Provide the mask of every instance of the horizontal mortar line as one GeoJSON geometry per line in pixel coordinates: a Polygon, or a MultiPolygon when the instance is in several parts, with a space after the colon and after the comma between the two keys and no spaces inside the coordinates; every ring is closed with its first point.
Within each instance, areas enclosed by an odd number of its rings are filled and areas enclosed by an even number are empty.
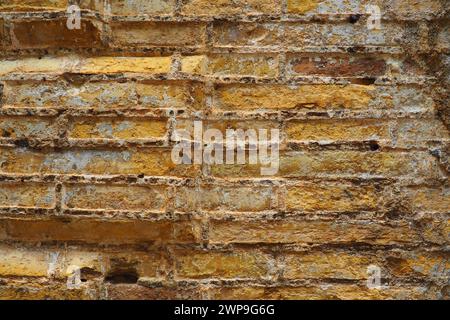
{"type": "MultiPolygon", "coordinates": [[[[151,288],[157,288],[167,286],[171,287],[174,285],[177,287],[204,285],[220,288],[247,288],[251,287],[262,288],[296,288],[300,287],[305,288],[312,288],[327,285],[343,286],[348,285],[355,285],[363,288],[367,288],[367,279],[353,279],[331,278],[317,277],[319,278],[308,278],[288,279],[280,278],[267,274],[266,276],[255,278],[221,278],[213,275],[203,278],[178,278],[166,283],[163,279],[145,278],[138,280],[138,285],[151,288]]],[[[385,280],[392,280],[388,284],[395,288],[400,285],[405,286],[424,286],[423,279],[430,279],[426,282],[433,283],[438,280],[429,276],[408,277],[408,278],[389,276],[385,280]]]]}
{"type": "MultiPolygon", "coordinates": [[[[133,211],[101,209],[76,209],[70,210],[64,208],[61,212],[53,208],[0,207],[1,215],[0,220],[19,220],[34,221],[47,220],[70,219],[70,221],[95,220],[118,223],[128,221],[139,221],[146,222],[157,221],[178,222],[182,221],[195,223],[207,217],[210,221],[223,222],[277,222],[286,223],[307,222],[329,222],[333,224],[347,224],[364,225],[375,223],[385,226],[394,227],[400,226],[410,222],[422,219],[422,212],[419,212],[419,217],[407,216],[400,220],[388,220],[383,216],[369,216],[360,214],[351,216],[338,212],[323,214],[311,214],[310,212],[296,213],[290,213],[286,211],[279,213],[272,211],[270,213],[258,212],[248,212],[242,216],[239,211],[226,213],[218,216],[210,212],[198,210],[198,213],[192,211],[182,212],[163,212],[133,211]]],[[[450,213],[438,213],[444,217],[448,217],[450,213]]],[[[435,212],[431,212],[428,214],[435,214],[435,212]]]]}
{"type": "Polygon", "coordinates": [[[201,217],[196,218],[194,214],[188,213],[180,214],[166,213],[148,214],[144,212],[140,215],[135,211],[131,216],[130,212],[125,212],[122,214],[112,214],[111,211],[105,210],[103,215],[87,214],[78,214],[63,212],[58,212],[54,209],[30,209],[18,208],[14,209],[0,208],[0,212],[2,215],[0,218],[0,223],[3,221],[27,221],[31,222],[50,221],[60,221],[63,223],[68,223],[84,221],[96,221],[108,223],[117,223],[119,224],[124,222],[143,223],[153,222],[157,223],[161,222],[174,223],[187,222],[196,224],[199,223],[201,217]]]}
{"type": "MultiPolygon", "coordinates": [[[[429,76],[418,76],[414,77],[406,76],[391,76],[369,77],[365,76],[347,77],[313,76],[291,76],[286,79],[274,77],[263,77],[232,75],[201,75],[178,72],[179,73],[166,73],[154,74],[132,73],[96,74],[75,73],[70,74],[84,76],[91,81],[108,80],[122,81],[131,79],[135,81],[157,80],[162,81],[184,81],[191,80],[201,82],[211,82],[215,84],[245,83],[262,84],[350,84],[354,81],[360,80],[373,79],[373,85],[380,85],[384,86],[388,85],[409,84],[435,84],[438,78],[429,76]]],[[[12,73],[0,76],[0,81],[14,81],[59,79],[67,73],[12,73]]]]}
{"type": "Polygon", "coordinates": [[[251,120],[287,122],[296,122],[308,120],[314,121],[335,120],[384,120],[388,121],[405,120],[439,120],[436,116],[436,110],[424,109],[419,111],[415,110],[393,110],[388,108],[384,109],[361,111],[348,111],[340,109],[309,109],[306,111],[287,109],[280,109],[274,110],[261,108],[260,110],[248,111],[224,111],[213,108],[213,113],[203,120],[206,121],[222,121],[227,120],[246,121],[251,120]]]}
{"type": "Polygon", "coordinates": [[[142,176],[137,174],[133,175],[126,174],[108,175],[92,175],[86,174],[82,175],[66,174],[46,174],[42,173],[28,174],[21,174],[13,173],[9,174],[0,172],[0,182],[25,182],[48,183],[65,183],[69,184],[73,183],[86,184],[102,184],[113,183],[140,186],[138,185],[147,186],[168,185],[181,186],[194,182],[194,178],[186,178],[171,176],[142,176]]]}
{"type": "MultiPolygon", "coordinates": [[[[351,224],[363,226],[365,225],[370,226],[374,223],[385,226],[393,227],[393,228],[404,225],[411,222],[421,220],[421,216],[417,217],[413,216],[404,216],[402,220],[386,220],[386,217],[382,216],[373,216],[369,217],[365,216],[359,218],[356,216],[351,219],[338,213],[335,215],[307,215],[303,214],[297,215],[284,215],[280,213],[278,215],[270,216],[262,216],[256,214],[252,216],[248,215],[244,216],[236,215],[232,215],[225,217],[209,217],[210,222],[269,222],[291,223],[302,222],[310,223],[319,222],[324,222],[332,224],[351,224]]],[[[345,242],[351,243],[352,241],[346,241],[345,242]]],[[[295,243],[295,241],[291,241],[290,242],[295,243]]]]}
{"type": "Polygon", "coordinates": [[[436,114],[436,110],[423,108],[422,110],[412,109],[393,110],[390,108],[384,108],[363,110],[345,110],[336,108],[299,110],[291,109],[272,109],[266,108],[254,109],[250,111],[234,110],[228,110],[213,106],[212,113],[208,113],[208,110],[201,110],[176,108],[160,109],[155,111],[129,108],[114,108],[107,110],[98,110],[91,108],[86,110],[68,107],[35,107],[29,106],[19,107],[8,105],[4,105],[0,107],[0,117],[27,117],[54,118],[64,115],[72,118],[71,121],[78,121],[81,119],[98,120],[107,119],[156,120],[194,121],[195,120],[212,123],[226,120],[243,122],[251,120],[285,122],[292,122],[308,120],[316,121],[327,120],[370,120],[377,119],[389,121],[406,120],[421,120],[425,121],[434,120],[440,120],[436,114]],[[173,111],[173,115],[169,114],[173,111]]]}
{"type": "MultiPolygon", "coordinates": [[[[373,178],[337,177],[324,177],[320,178],[314,177],[299,178],[265,177],[235,178],[205,177],[200,180],[193,178],[185,178],[161,176],[162,177],[139,177],[139,175],[75,175],[67,174],[63,175],[41,174],[6,174],[2,173],[0,176],[0,183],[39,183],[43,184],[58,183],[71,184],[92,185],[105,185],[109,184],[120,185],[145,186],[166,186],[193,187],[199,187],[207,185],[230,187],[240,186],[245,187],[253,186],[268,187],[291,186],[307,182],[316,183],[353,183],[359,185],[364,185],[376,183],[396,185],[400,182],[408,183],[410,181],[395,177],[373,178]]],[[[433,183],[414,180],[412,184],[405,184],[405,186],[427,186],[446,185],[445,180],[439,181],[432,179],[433,183]]]]}
{"type": "MultiPolygon", "coordinates": [[[[266,14],[262,13],[256,14],[252,13],[246,14],[221,14],[209,15],[205,14],[195,15],[189,15],[181,13],[176,15],[172,14],[152,15],[154,14],[141,14],[132,16],[108,14],[104,14],[103,11],[92,10],[81,8],[81,18],[102,20],[100,22],[135,22],[139,21],[160,22],[211,22],[218,21],[241,22],[311,22],[315,23],[332,22],[348,22],[349,17],[357,14],[363,19],[371,14],[362,11],[335,13],[334,12],[322,13],[296,14],[289,13],[285,14],[278,13],[266,14]]],[[[33,19],[37,18],[44,19],[67,18],[69,15],[65,10],[55,9],[44,11],[4,11],[0,12],[0,17],[11,19],[33,19]]],[[[430,17],[428,16],[417,19],[406,17],[400,17],[394,13],[388,13],[384,12],[382,16],[382,22],[394,22],[401,23],[407,21],[429,21],[445,19],[444,15],[434,16],[430,17]]]]}
{"type": "MultiPolygon", "coordinates": [[[[17,245],[21,245],[19,249],[24,248],[25,250],[42,251],[50,250],[61,251],[65,253],[80,251],[108,253],[121,253],[123,249],[128,249],[134,251],[131,253],[160,253],[161,250],[168,246],[141,244],[104,244],[100,243],[96,244],[90,243],[85,243],[81,246],[61,243],[46,243],[38,247],[32,244],[18,240],[2,240],[0,247],[0,252],[4,247],[15,249],[17,249],[17,245]]],[[[201,245],[196,244],[191,246],[197,248],[202,248],[201,245]]]]}
{"type": "Polygon", "coordinates": [[[366,151],[374,151],[369,148],[373,142],[379,143],[381,152],[406,152],[423,151],[428,152],[431,147],[438,147],[436,146],[445,147],[450,141],[450,139],[432,140],[409,140],[397,142],[393,139],[384,139],[372,138],[374,139],[344,140],[337,140],[333,141],[327,140],[310,140],[306,141],[302,140],[294,140],[286,139],[284,143],[286,147],[285,151],[322,151],[335,150],[334,148],[338,147],[343,148],[335,151],[349,150],[365,152],[366,151]],[[413,144],[410,146],[407,144],[413,144]]]}
{"type": "Polygon", "coordinates": [[[434,244],[421,245],[420,243],[414,244],[392,244],[388,245],[378,244],[367,244],[361,245],[351,244],[322,244],[318,243],[314,244],[288,244],[262,243],[258,245],[250,244],[227,243],[219,244],[208,244],[205,246],[194,244],[174,244],[168,245],[169,248],[176,247],[173,250],[189,248],[198,248],[203,251],[213,250],[224,251],[242,250],[243,251],[256,249],[255,247],[261,251],[276,255],[283,254],[316,253],[352,252],[360,252],[370,254],[377,254],[379,250],[386,250],[397,249],[402,251],[395,251],[401,253],[409,253],[413,250],[417,250],[421,252],[432,252],[445,253],[448,251],[445,246],[434,244]]]}
{"type": "Polygon", "coordinates": [[[39,251],[42,247],[42,250],[62,250],[67,252],[88,250],[92,252],[99,252],[114,253],[121,249],[128,248],[138,253],[146,252],[149,253],[158,252],[162,249],[166,248],[173,251],[184,250],[203,252],[207,252],[224,253],[236,250],[250,252],[256,249],[265,253],[278,255],[289,254],[328,253],[350,253],[359,252],[369,255],[376,255],[381,250],[389,250],[396,249],[395,253],[402,254],[407,254],[414,250],[418,252],[429,253],[447,253],[448,251],[445,246],[439,245],[423,245],[419,244],[411,245],[406,244],[396,245],[388,245],[368,244],[364,246],[355,246],[351,244],[314,244],[310,245],[300,244],[287,244],[265,243],[256,245],[250,244],[207,244],[205,245],[197,243],[174,243],[161,245],[139,244],[103,244],[83,243],[74,245],[70,242],[64,241],[60,243],[52,241],[43,244],[37,249],[35,245],[31,244],[27,241],[15,240],[3,240],[0,246],[0,250],[5,246],[14,248],[17,245],[29,249],[39,251]]]}
{"type": "MultiPolygon", "coordinates": [[[[411,152],[419,151],[428,152],[430,148],[445,147],[450,143],[450,139],[435,140],[405,141],[397,143],[392,140],[380,139],[375,139],[344,141],[336,141],[320,140],[316,141],[284,140],[280,143],[281,147],[280,151],[289,152],[315,152],[338,151],[359,151],[363,153],[368,152],[375,152],[370,148],[374,142],[379,144],[381,152],[411,152]]],[[[99,150],[99,149],[111,151],[118,150],[124,150],[129,148],[146,149],[165,150],[174,146],[176,142],[164,140],[159,140],[155,141],[143,139],[141,141],[137,140],[109,139],[73,139],[57,141],[46,139],[31,139],[25,137],[17,139],[5,138],[0,138],[0,147],[14,148],[15,147],[23,147],[26,142],[26,147],[32,150],[45,150],[54,148],[63,149],[63,151],[70,151],[75,149],[81,151],[99,150]]],[[[250,151],[250,145],[246,143],[245,151],[250,151]]],[[[213,144],[216,146],[220,146],[225,144],[213,144]]],[[[267,144],[271,144],[268,139],[267,144]]],[[[190,141],[190,143],[195,143],[195,141],[190,141]]]]}
{"type": "MultiPolygon", "coordinates": [[[[231,288],[236,289],[241,288],[246,289],[250,288],[271,289],[271,290],[278,289],[315,288],[327,291],[321,287],[334,286],[353,286],[360,287],[360,289],[367,288],[367,279],[323,278],[325,277],[315,278],[281,279],[273,279],[274,276],[267,275],[261,278],[254,277],[250,278],[222,278],[211,275],[210,277],[202,278],[191,277],[171,279],[165,276],[156,278],[140,277],[137,283],[124,284],[130,286],[136,286],[151,289],[156,289],[167,288],[172,290],[182,290],[193,289],[205,286],[207,290],[218,288],[231,288]]],[[[436,284],[445,279],[440,277],[425,276],[415,275],[417,276],[404,277],[386,276],[383,278],[390,281],[386,285],[388,290],[390,286],[394,289],[400,287],[408,289],[411,287],[421,288],[436,284]]],[[[46,283],[50,285],[62,285],[65,289],[66,278],[52,278],[48,282],[49,276],[25,276],[3,275],[0,277],[5,283],[5,287],[17,288],[14,282],[28,280],[27,284],[23,285],[27,289],[27,285],[42,284],[42,280],[46,280],[46,283]]],[[[112,287],[124,285],[119,283],[106,282],[101,285],[104,287],[112,287]]],[[[103,278],[103,274],[98,278],[103,278]]]]}
{"type": "Polygon", "coordinates": [[[187,105],[185,108],[168,106],[163,108],[157,107],[143,107],[143,104],[131,105],[131,107],[124,106],[122,107],[113,107],[109,109],[93,108],[82,108],[67,106],[61,106],[51,105],[42,107],[32,106],[19,106],[8,104],[3,104],[0,109],[0,115],[5,116],[11,115],[14,116],[30,116],[55,117],[63,115],[73,117],[97,117],[101,118],[118,117],[126,117],[140,119],[145,118],[153,120],[158,119],[167,120],[175,116],[179,119],[189,119],[190,115],[185,113],[192,112],[198,112],[198,110],[191,108],[187,105]]]}
{"type": "Polygon", "coordinates": [[[255,54],[262,53],[283,53],[287,54],[292,53],[299,54],[303,53],[308,54],[314,53],[321,54],[335,53],[356,54],[379,54],[398,55],[404,53],[404,49],[399,46],[370,46],[358,44],[342,46],[328,45],[306,46],[284,46],[280,44],[272,46],[260,46],[220,45],[214,44],[212,50],[207,52],[211,54],[230,53],[251,53],[255,54]]]}

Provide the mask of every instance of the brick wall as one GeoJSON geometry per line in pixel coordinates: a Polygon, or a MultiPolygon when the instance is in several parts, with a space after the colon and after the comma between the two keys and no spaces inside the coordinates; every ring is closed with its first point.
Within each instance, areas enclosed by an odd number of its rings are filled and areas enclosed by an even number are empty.
{"type": "Polygon", "coordinates": [[[363,0],[359,1],[317,0],[0,0],[0,299],[162,299],[167,298],[244,299],[449,299],[449,184],[449,10],[447,0],[363,0]],[[192,126],[194,120],[203,120],[203,125],[221,130],[228,128],[278,128],[281,132],[280,169],[276,175],[261,177],[258,165],[175,165],[169,157],[174,143],[170,138],[175,129],[192,126]],[[73,3],[82,8],[81,29],[68,30],[66,8],[73,3]],[[382,12],[381,30],[369,30],[365,5],[378,5],[382,12]],[[382,288],[367,287],[369,265],[381,268],[382,288]]]}

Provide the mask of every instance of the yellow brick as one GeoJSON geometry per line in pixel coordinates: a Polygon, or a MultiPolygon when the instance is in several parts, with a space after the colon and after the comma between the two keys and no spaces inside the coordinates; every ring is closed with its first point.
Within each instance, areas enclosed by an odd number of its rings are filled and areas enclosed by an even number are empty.
{"type": "Polygon", "coordinates": [[[257,251],[247,252],[243,251],[223,252],[214,252],[176,251],[175,256],[176,274],[178,278],[196,279],[211,278],[249,278],[254,279],[266,276],[270,267],[270,257],[257,251]]]}
{"type": "Polygon", "coordinates": [[[47,277],[49,269],[50,257],[49,252],[41,250],[29,250],[22,248],[13,248],[5,245],[0,245],[0,276],[19,276],[42,277],[47,277]]]}
{"type": "Polygon", "coordinates": [[[372,98],[371,93],[375,90],[375,86],[349,85],[345,86],[329,85],[304,85],[296,87],[279,86],[271,85],[225,85],[219,87],[215,93],[216,106],[221,109],[229,110],[236,109],[240,110],[263,109],[323,109],[330,108],[363,109],[367,107],[372,98]]]}
{"type": "Polygon", "coordinates": [[[226,15],[243,14],[273,14],[280,13],[281,9],[281,4],[279,0],[239,0],[235,1],[229,0],[219,0],[215,1],[203,0],[189,0],[182,6],[182,13],[186,15],[215,15],[222,14],[226,15]]]}
{"type": "Polygon", "coordinates": [[[25,58],[20,60],[6,60],[0,61],[0,74],[19,73],[44,73],[61,74],[67,72],[86,74],[97,73],[103,73],[107,74],[114,73],[165,73],[170,71],[171,65],[171,57],[104,57],[84,58],[76,56],[66,56],[62,57],[25,58]]]}
{"type": "Polygon", "coordinates": [[[64,11],[68,6],[68,0],[2,0],[2,3],[0,3],[0,11],[41,11],[56,10],[60,10],[64,11]]]}
{"type": "Polygon", "coordinates": [[[143,119],[118,119],[114,118],[103,120],[103,118],[90,119],[89,118],[75,120],[68,132],[69,138],[78,139],[123,139],[127,140],[163,138],[167,132],[167,121],[162,120],[150,119],[145,120],[143,119]]]}
{"type": "Polygon", "coordinates": [[[160,186],[153,186],[149,187],[143,186],[99,185],[66,185],[64,191],[64,203],[66,207],[80,209],[106,209],[132,211],[148,210],[157,211],[163,211],[166,205],[167,197],[167,188],[160,186]]]}
{"type": "Polygon", "coordinates": [[[11,207],[50,208],[54,207],[55,201],[55,187],[51,185],[35,183],[23,183],[18,184],[10,183],[0,183],[0,207],[11,207]]]}
{"type": "Polygon", "coordinates": [[[135,174],[154,175],[193,176],[198,173],[198,166],[190,165],[176,165],[172,162],[170,151],[156,148],[137,151],[112,151],[86,150],[55,152],[34,152],[16,149],[0,149],[0,161],[3,165],[0,172],[5,173],[19,173],[30,174],[34,173],[49,174],[100,174],[105,175],[128,174],[135,174]]]}
{"type": "Polygon", "coordinates": [[[375,265],[379,265],[379,259],[375,257],[344,253],[317,252],[315,253],[307,253],[289,254],[285,256],[283,262],[284,268],[283,277],[287,279],[344,279],[363,280],[367,279],[367,269],[371,264],[375,265]]]}
{"type": "Polygon", "coordinates": [[[420,241],[419,235],[412,227],[405,223],[394,226],[390,226],[371,222],[347,222],[319,221],[272,221],[268,222],[254,221],[221,221],[215,220],[210,223],[210,230],[209,235],[210,243],[243,243],[247,244],[264,243],[316,243],[321,244],[330,243],[366,243],[383,245],[407,243],[415,243],[420,241]]]}
{"type": "Polygon", "coordinates": [[[4,233],[0,232],[0,240],[6,240],[32,242],[50,241],[72,241],[88,243],[115,244],[137,244],[157,242],[172,243],[191,243],[199,241],[200,234],[197,227],[193,226],[196,222],[151,221],[147,220],[136,221],[132,220],[114,220],[87,218],[74,218],[70,219],[46,218],[12,219],[2,218],[0,221],[0,230],[6,230],[4,233]]]}
{"type": "Polygon", "coordinates": [[[429,252],[430,253],[417,252],[409,252],[398,255],[392,254],[387,257],[387,267],[394,276],[399,278],[412,277],[426,277],[430,279],[435,279],[444,280],[448,278],[450,267],[449,253],[429,252]]]}
{"type": "Polygon", "coordinates": [[[297,121],[289,122],[286,127],[287,138],[290,140],[307,141],[357,141],[380,140],[386,140],[390,139],[389,127],[389,123],[383,120],[367,119],[365,120],[319,120],[297,121]]]}
{"type": "Polygon", "coordinates": [[[288,209],[299,210],[311,212],[320,211],[330,211],[335,212],[369,210],[378,210],[382,209],[380,201],[383,194],[374,186],[369,185],[365,186],[353,186],[345,183],[333,184],[314,184],[306,183],[298,186],[288,187],[287,194],[286,205],[288,209]]]}
{"type": "Polygon", "coordinates": [[[303,14],[313,10],[316,9],[321,1],[319,0],[288,0],[287,3],[287,9],[289,13],[303,14]]]}
{"type": "Polygon", "coordinates": [[[81,61],[81,66],[77,71],[82,74],[99,73],[166,73],[170,71],[171,65],[171,57],[96,57],[94,58],[86,58],[81,61]]]}

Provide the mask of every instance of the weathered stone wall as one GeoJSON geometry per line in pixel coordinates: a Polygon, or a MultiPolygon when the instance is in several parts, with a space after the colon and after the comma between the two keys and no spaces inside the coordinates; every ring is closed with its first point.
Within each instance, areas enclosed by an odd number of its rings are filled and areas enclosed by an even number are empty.
{"type": "Polygon", "coordinates": [[[449,215],[450,211],[449,168],[449,2],[442,0],[77,0],[0,0],[0,299],[162,299],[167,298],[324,299],[449,299],[449,215]],[[174,129],[191,127],[195,119],[212,128],[279,128],[282,135],[279,172],[274,176],[261,177],[258,165],[175,165],[169,156],[174,143],[170,138],[174,129]],[[77,3],[82,9],[81,28],[71,30],[66,27],[68,5],[77,3]],[[366,5],[378,5],[382,13],[381,30],[368,29],[366,5]],[[381,268],[382,288],[374,289],[366,286],[370,264],[381,268]]]}

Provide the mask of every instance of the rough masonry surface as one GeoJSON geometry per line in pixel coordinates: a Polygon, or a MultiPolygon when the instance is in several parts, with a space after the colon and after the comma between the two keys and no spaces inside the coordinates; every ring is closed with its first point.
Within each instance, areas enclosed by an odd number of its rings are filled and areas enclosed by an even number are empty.
{"type": "Polygon", "coordinates": [[[7,0],[0,0],[0,299],[448,299],[450,272],[449,106],[450,65],[449,4],[447,0],[7,0]],[[275,176],[260,176],[260,165],[176,165],[171,161],[172,133],[179,128],[191,128],[195,120],[223,132],[228,128],[275,128],[281,130],[280,167],[275,176]],[[382,288],[367,287],[369,265],[380,267],[382,288]],[[68,29],[69,5],[81,7],[80,29],[68,29]],[[380,7],[381,29],[369,29],[368,5],[380,7]]]}

